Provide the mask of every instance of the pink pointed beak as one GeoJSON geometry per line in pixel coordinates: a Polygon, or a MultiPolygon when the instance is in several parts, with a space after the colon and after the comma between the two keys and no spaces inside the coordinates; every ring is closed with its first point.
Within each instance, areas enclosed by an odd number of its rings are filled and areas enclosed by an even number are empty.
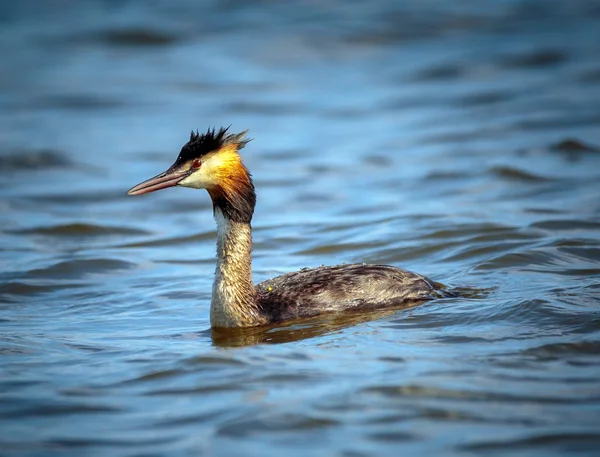
{"type": "Polygon", "coordinates": [[[140,195],[175,186],[182,180],[191,174],[193,170],[179,171],[168,170],[131,188],[127,193],[129,195],[140,195]]]}

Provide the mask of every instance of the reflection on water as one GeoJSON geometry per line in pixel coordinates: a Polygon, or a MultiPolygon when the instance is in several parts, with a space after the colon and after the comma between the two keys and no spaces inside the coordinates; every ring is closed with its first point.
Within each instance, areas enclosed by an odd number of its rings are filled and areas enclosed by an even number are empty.
{"type": "Polygon", "coordinates": [[[343,2],[250,4],[246,2],[15,2],[0,6],[3,65],[0,104],[0,443],[3,455],[268,455],[464,455],[468,454],[595,455],[600,444],[600,312],[600,62],[600,7],[593,1],[504,0],[493,2],[375,2],[366,9],[343,2]],[[299,268],[347,262],[388,263],[415,271],[458,289],[464,297],[366,314],[333,315],[274,327],[223,332],[210,330],[208,315],[212,287],[215,229],[206,193],[179,188],[133,201],[124,194],[134,184],[170,164],[192,129],[231,125],[234,132],[248,128],[254,140],[242,153],[256,181],[258,204],[254,221],[254,278],[256,282],[299,268]]]}
{"type": "MultiPolygon", "coordinates": [[[[391,316],[399,312],[398,308],[379,310],[368,312],[327,315],[317,319],[313,318],[301,320],[297,322],[290,322],[283,325],[241,329],[215,329],[211,330],[212,341],[216,346],[225,347],[245,346],[259,344],[279,344],[299,341],[340,331],[348,327],[382,318],[391,316]]],[[[405,307],[406,308],[417,306],[424,302],[417,302],[405,307]]]]}

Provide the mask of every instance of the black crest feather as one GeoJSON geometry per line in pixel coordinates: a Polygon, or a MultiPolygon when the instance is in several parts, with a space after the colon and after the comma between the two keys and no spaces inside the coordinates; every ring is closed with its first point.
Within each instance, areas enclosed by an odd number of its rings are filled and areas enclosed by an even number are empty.
{"type": "Polygon", "coordinates": [[[229,127],[225,128],[221,127],[218,131],[213,128],[209,128],[205,133],[200,133],[192,130],[190,134],[190,139],[182,148],[174,164],[181,164],[190,160],[196,159],[230,144],[236,144],[238,149],[242,149],[252,139],[244,139],[248,130],[238,133],[232,133],[228,134],[229,127]]]}
{"type": "Polygon", "coordinates": [[[225,128],[221,127],[218,131],[214,128],[209,128],[205,133],[201,134],[196,130],[191,132],[189,141],[183,146],[177,160],[178,164],[179,163],[198,158],[200,158],[208,153],[215,151],[225,146],[232,144],[236,144],[238,149],[242,149],[251,139],[244,139],[245,135],[247,134],[248,130],[235,134],[228,134],[229,127],[225,128]]]}

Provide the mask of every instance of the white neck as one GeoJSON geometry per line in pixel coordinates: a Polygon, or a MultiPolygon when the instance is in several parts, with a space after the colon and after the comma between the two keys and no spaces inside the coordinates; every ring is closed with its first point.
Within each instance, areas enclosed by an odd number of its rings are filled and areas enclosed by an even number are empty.
{"type": "Polygon", "coordinates": [[[214,212],[215,219],[217,224],[217,263],[210,311],[211,325],[215,327],[245,327],[263,324],[264,320],[257,308],[254,287],[251,274],[251,260],[252,240],[251,227],[249,223],[232,222],[224,216],[221,210],[217,207],[214,212]]]}

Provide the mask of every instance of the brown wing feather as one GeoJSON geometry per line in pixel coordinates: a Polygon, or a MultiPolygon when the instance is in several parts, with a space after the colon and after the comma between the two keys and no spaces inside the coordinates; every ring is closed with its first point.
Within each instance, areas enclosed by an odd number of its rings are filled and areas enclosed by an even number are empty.
{"type": "Polygon", "coordinates": [[[306,269],[272,278],[256,286],[257,300],[262,310],[275,322],[293,318],[313,316],[327,312],[379,307],[399,306],[410,302],[421,301],[442,297],[448,295],[443,291],[444,286],[417,274],[387,265],[352,264],[306,269]]]}

